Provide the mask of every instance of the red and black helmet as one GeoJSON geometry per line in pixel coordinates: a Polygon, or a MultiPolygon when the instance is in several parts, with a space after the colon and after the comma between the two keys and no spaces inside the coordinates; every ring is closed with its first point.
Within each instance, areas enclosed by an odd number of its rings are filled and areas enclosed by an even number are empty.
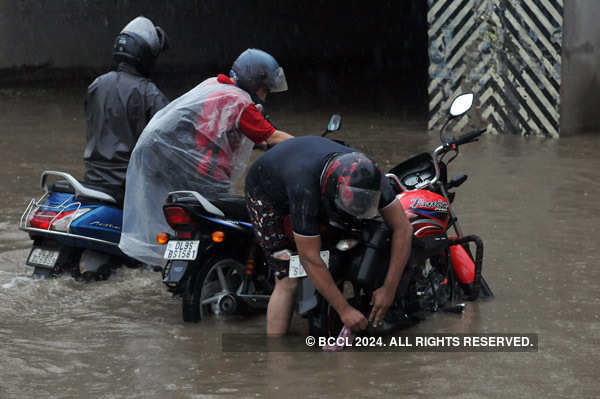
{"type": "Polygon", "coordinates": [[[377,215],[379,200],[381,193],[381,173],[374,162],[364,154],[357,152],[336,155],[327,162],[321,176],[321,194],[340,211],[360,219],[371,218],[377,215]]]}

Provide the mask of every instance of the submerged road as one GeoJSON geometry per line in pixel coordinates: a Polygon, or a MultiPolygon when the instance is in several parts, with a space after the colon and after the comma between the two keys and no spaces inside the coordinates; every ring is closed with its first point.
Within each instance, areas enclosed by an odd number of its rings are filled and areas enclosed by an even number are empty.
{"type": "MultiPolygon", "coordinates": [[[[222,333],[263,333],[265,316],[204,321],[198,324],[182,323],[180,301],[173,299],[161,284],[159,274],[144,270],[118,269],[108,281],[86,284],[66,277],[35,281],[27,277],[31,270],[24,266],[30,245],[27,235],[17,229],[18,220],[29,199],[40,195],[39,176],[44,169],[64,170],[81,178],[85,124],[81,92],[29,89],[21,91],[0,91],[0,185],[2,193],[0,221],[0,398],[131,398],[364,397],[524,398],[557,397],[591,398],[600,396],[597,367],[600,356],[600,269],[596,229],[600,222],[598,171],[600,167],[600,136],[581,136],[557,140],[486,135],[478,142],[464,146],[459,159],[451,165],[449,175],[469,174],[467,182],[457,190],[455,209],[466,233],[480,234],[485,243],[484,273],[496,295],[495,300],[468,303],[464,315],[436,314],[408,332],[415,333],[539,333],[539,352],[529,353],[223,353],[220,344],[222,333]]],[[[418,152],[430,151],[440,143],[437,133],[424,131],[424,125],[366,113],[344,112],[342,139],[374,157],[386,169],[418,152]]],[[[296,135],[320,133],[334,109],[294,112],[272,109],[270,114],[279,127],[296,135]]],[[[294,321],[294,334],[306,334],[302,318],[294,321]]]]}

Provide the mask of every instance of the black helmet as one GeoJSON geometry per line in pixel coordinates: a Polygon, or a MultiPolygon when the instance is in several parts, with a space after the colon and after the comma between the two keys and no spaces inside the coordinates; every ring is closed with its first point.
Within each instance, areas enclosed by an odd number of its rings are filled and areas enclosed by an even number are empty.
{"type": "Polygon", "coordinates": [[[241,53],[233,64],[229,76],[236,80],[236,85],[252,95],[262,86],[266,86],[270,92],[282,92],[287,90],[287,83],[283,69],[271,55],[259,49],[248,49],[241,53]]]}
{"type": "Polygon", "coordinates": [[[163,29],[155,25],[148,19],[142,16],[139,16],[127,24],[116,38],[113,48],[113,57],[116,63],[124,62],[135,66],[143,75],[149,75],[155,60],[160,53],[168,48],[168,39],[166,34],[163,29]]]}
{"type": "Polygon", "coordinates": [[[357,152],[335,155],[325,166],[321,176],[321,193],[336,209],[359,219],[376,217],[381,193],[381,173],[374,162],[364,154],[357,152]]]}

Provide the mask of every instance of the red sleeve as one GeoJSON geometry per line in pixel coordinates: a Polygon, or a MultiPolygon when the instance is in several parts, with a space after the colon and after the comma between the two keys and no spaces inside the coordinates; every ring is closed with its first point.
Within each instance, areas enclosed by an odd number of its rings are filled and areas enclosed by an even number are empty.
{"type": "Polygon", "coordinates": [[[268,139],[276,130],[261,114],[254,104],[250,104],[242,113],[238,125],[241,132],[255,143],[260,143],[268,139]]]}

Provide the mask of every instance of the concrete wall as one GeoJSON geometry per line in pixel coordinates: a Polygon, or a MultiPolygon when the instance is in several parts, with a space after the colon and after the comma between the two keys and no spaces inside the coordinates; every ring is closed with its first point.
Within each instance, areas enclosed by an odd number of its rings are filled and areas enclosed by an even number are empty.
{"type": "Polygon", "coordinates": [[[559,137],[561,48],[563,19],[563,0],[429,0],[430,6],[428,14],[429,26],[430,79],[429,88],[429,129],[435,129],[444,123],[451,100],[461,92],[474,92],[476,96],[475,110],[463,118],[457,128],[463,128],[469,120],[479,126],[487,126],[488,132],[496,134],[538,135],[559,137]]]}
{"type": "Polygon", "coordinates": [[[0,0],[0,83],[21,78],[32,80],[42,79],[50,75],[68,77],[77,71],[87,76],[106,70],[111,64],[111,47],[115,36],[128,21],[142,13],[166,30],[171,40],[171,50],[158,60],[157,73],[192,73],[205,76],[218,72],[227,73],[232,62],[239,53],[249,47],[257,47],[269,51],[284,65],[291,87],[301,87],[319,96],[350,90],[368,100],[373,94],[375,105],[385,107],[388,100],[404,102],[408,107],[425,109],[427,69],[426,1],[422,0],[380,1],[375,5],[363,1],[293,0],[254,1],[244,2],[229,0],[151,0],[143,1],[117,0],[0,0]]]}
{"type": "Polygon", "coordinates": [[[563,58],[561,94],[561,135],[565,136],[581,133],[599,132],[600,128],[600,8],[600,2],[596,0],[566,0],[565,5],[564,17],[563,58]]]}

